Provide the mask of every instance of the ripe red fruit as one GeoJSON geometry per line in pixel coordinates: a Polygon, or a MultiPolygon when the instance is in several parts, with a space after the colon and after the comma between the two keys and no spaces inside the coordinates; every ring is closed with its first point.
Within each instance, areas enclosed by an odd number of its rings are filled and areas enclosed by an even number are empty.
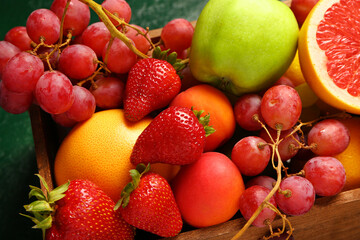
{"type": "MultiPolygon", "coordinates": [[[[196,116],[191,109],[183,107],[171,106],[166,109],[156,116],[144,131],[139,136],[134,146],[130,159],[133,164],[146,163],[157,163],[159,162],[180,165],[189,164],[197,160],[201,155],[204,149],[206,136],[206,131],[204,127],[208,124],[209,114],[206,119],[201,117],[200,120],[204,125],[200,123],[198,118],[202,112],[196,112],[196,116]]],[[[208,133],[212,130],[206,127],[208,133]]]]}
{"type": "Polygon", "coordinates": [[[171,64],[166,61],[153,58],[140,59],[132,68],[129,73],[125,89],[124,108],[126,118],[131,121],[138,121],[153,111],[167,106],[174,97],[179,93],[181,86],[181,81],[174,68],[171,64]]]}
{"type": "Polygon", "coordinates": [[[184,220],[193,227],[206,227],[225,222],[232,218],[239,209],[240,197],[244,191],[244,183],[241,174],[235,164],[224,154],[217,152],[205,152],[198,160],[191,164],[182,166],[179,172],[172,181],[172,185],[176,201],[184,220]]]}
{"type": "Polygon", "coordinates": [[[122,216],[128,224],[163,237],[172,237],[177,235],[181,231],[183,223],[180,213],[170,186],[164,177],[150,171],[150,165],[146,166],[141,164],[137,166],[137,168],[129,171],[133,179],[134,180],[125,187],[121,195],[122,197],[116,205],[115,209],[119,208],[122,216]]]}
{"type": "MultiPolygon", "coordinates": [[[[73,239],[82,240],[89,239],[106,240],[110,239],[115,240],[129,240],[134,239],[134,228],[124,221],[119,211],[114,211],[115,203],[98,187],[93,183],[87,180],[74,180],[60,186],[52,191],[46,196],[38,187],[31,187],[30,197],[34,196],[39,199],[28,205],[24,206],[27,211],[34,214],[34,217],[23,215],[30,218],[37,223],[37,226],[43,230],[43,234],[47,240],[69,240],[73,239]]],[[[38,175],[46,188],[48,188],[43,178],[38,175]]]]}

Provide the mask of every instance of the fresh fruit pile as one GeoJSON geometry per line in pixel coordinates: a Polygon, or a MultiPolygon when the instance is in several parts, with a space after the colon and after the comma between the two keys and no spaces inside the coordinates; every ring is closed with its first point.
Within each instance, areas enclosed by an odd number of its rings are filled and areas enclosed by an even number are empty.
{"type": "Polygon", "coordinates": [[[287,216],[298,216],[310,211],[317,197],[333,196],[344,190],[359,187],[359,177],[351,171],[359,169],[360,163],[348,156],[360,154],[356,146],[360,138],[356,127],[359,104],[355,101],[358,93],[356,52],[347,49],[357,43],[349,32],[340,31],[339,15],[349,10],[360,10],[360,1],[321,0],[317,1],[293,1],[290,8],[279,1],[267,0],[214,0],[208,3],[202,12],[195,28],[186,19],[175,19],[167,23],[161,31],[160,42],[153,43],[149,36],[149,30],[130,23],[131,9],[125,0],[105,0],[101,5],[89,0],[54,0],[50,9],[38,9],[29,15],[26,26],[11,29],[0,43],[0,106],[14,115],[26,111],[35,103],[61,126],[70,129],[57,152],[53,170],[57,187],[51,192],[43,178],[39,176],[46,192],[32,185],[29,196],[38,199],[24,208],[33,216],[27,215],[43,232],[44,239],[135,239],[135,232],[144,232],[161,237],[177,236],[186,225],[201,228],[223,223],[240,214],[247,222],[232,239],[239,239],[251,225],[270,228],[269,238],[292,238],[294,229],[287,216]],[[272,229],[272,221],[278,217],[282,218],[283,228],[272,229]],[[99,17],[99,21],[89,25],[90,7],[99,17]],[[347,57],[343,67],[339,66],[339,55],[347,57]],[[344,40],[332,40],[333,34],[344,40]],[[309,9],[305,12],[299,13],[298,9],[309,9]],[[312,10],[303,24],[303,18],[312,10]],[[297,49],[299,26],[301,30],[297,49]],[[219,9],[225,13],[219,17],[219,9]],[[318,60],[325,64],[315,64],[318,60]]]}

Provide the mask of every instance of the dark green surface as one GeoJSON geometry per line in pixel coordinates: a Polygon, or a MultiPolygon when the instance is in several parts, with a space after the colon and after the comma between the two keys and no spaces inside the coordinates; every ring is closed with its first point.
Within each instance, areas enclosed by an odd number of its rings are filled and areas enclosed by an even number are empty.
{"type": "MultiPolygon", "coordinates": [[[[37,170],[34,146],[30,121],[28,113],[17,115],[8,114],[0,108],[0,178],[2,186],[0,193],[0,239],[7,239],[18,240],[27,239],[41,239],[40,230],[31,230],[32,222],[17,213],[24,212],[23,205],[28,203],[27,195],[29,190],[28,185],[39,185],[38,180],[34,175],[37,170]]],[[[191,21],[196,20],[202,8],[208,0],[128,0],[133,12],[131,23],[152,29],[163,27],[170,20],[176,18],[185,18],[191,21]]],[[[9,29],[16,26],[25,26],[27,16],[34,10],[38,8],[49,8],[52,1],[48,0],[0,0],[0,39],[2,40],[9,29]]],[[[91,21],[97,21],[97,18],[93,13],[91,21]]]]}

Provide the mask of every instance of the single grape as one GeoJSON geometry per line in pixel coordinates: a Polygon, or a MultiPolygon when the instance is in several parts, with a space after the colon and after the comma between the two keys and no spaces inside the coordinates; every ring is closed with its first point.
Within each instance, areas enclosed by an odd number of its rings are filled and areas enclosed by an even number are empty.
{"type": "Polygon", "coordinates": [[[311,10],[319,0],[292,0],[291,3],[290,9],[291,9],[295,16],[300,27],[302,25],[305,20],[307,16],[311,10]]]}
{"type": "Polygon", "coordinates": [[[182,79],[181,80],[181,90],[179,91],[183,91],[193,86],[202,84],[202,82],[198,81],[193,75],[191,72],[189,65],[185,67],[181,72],[182,79]]]}
{"type": "Polygon", "coordinates": [[[2,77],[3,70],[5,66],[9,59],[16,55],[18,53],[22,51],[17,47],[11,43],[6,41],[0,41],[0,80],[2,77]]]}
{"type": "Polygon", "coordinates": [[[13,44],[21,50],[22,51],[32,50],[31,43],[32,41],[28,35],[25,26],[18,26],[9,30],[6,34],[4,38],[4,40],[9,42],[13,44]]]}
{"type": "MultiPolygon", "coordinates": [[[[101,4],[103,8],[104,8],[113,14],[120,19],[122,19],[127,23],[129,23],[131,18],[131,9],[128,3],[124,0],[106,0],[101,4]]],[[[110,17],[109,17],[112,22],[115,26],[119,25],[119,23],[114,19],[110,17]]]]}
{"type": "Polygon", "coordinates": [[[346,180],[346,175],[344,167],[340,161],[333,157],[318,156],[311,159],[305,164],[304,168],[305,174],[305,178],[309,180],[313,184],[316,194],[320,196],[333,196],[339,193],[343,188],[345,184],[346,180]]]}
{"type": "Polygon", "coordinates": [[[194,27],[193,26],[188,20],[182,18],[178,18],[170,21],[164,26],[161,32],[161,38],[164,43],[165,48],[168,49],[172,49],[170,50],[175,51],[179,54],[180,53],[191,46],[192,39],[194,31],[194,27]]]}
{"type": "MultiPolygon", "coordinates": [[[[280,135],[280,139],[283,139],[278,146],[278,150],[280,155],[281,160],[284,161],[288,160],[295,156],[299,150],[299,143],[300,139],[298,133],[296,132],[291,135],[293,136],[290,136],[292,129],[288,129],[290,130],[281,131],[280,135]]],[[[270,137],[267,132],[263,129],[259,131],[259,137],[260,137],[269,143],[273,143],[270,137]]],[[[267,129],[270,134],[273,140],[276,141],[277,135],[277,131],[273,129],[267,129]]],[[[277,155],[275,155],[275,159],[277,159],[277,155]]]]}
{"type": "Polygon", "coordinates": [[[112,77],[102,77],[98,79],[95,81],[96,87],[95,86],[91,86],[90,90],[91,92],[94,96],[96,101],[96,105],[101,108],[104,109],[120,108],[122,105],[124,94],[125,85],[123,81],[118,78],[112,77]]]}
{"type": "Polygon", "coordinates": [[[74,85],[73,90],[74,100],[72,105],[66,113],[69,118],[78,122],[80,122],[88,119],[94,114],[96,106],[95,99],[94,97],[89,90],[83,87],[78,86],[74,85]]]}
{"type": "Polygon", "coordinates": [[[265,187],[271,190],[272,188],[273,190],[273,185],[276,181],[275,179],[269,176],[263,175],[259,175],[249,180],[246,184],[246,188],[248,188],[252,186],[257,185],[265,187]]]}
{"type": "Polygon", "coordinates": [[[30,39],[36,43],[40,43],[43,37],[45,44],[53,44],[58,41],[60,34],[60,22],[59,18],[55,14],[55,13],[50,10],[46,9],[37,9],[32,12],[29,16],[26,23],[26,29],[30,39]]]}
{"type": "Polygon", "coordinates": [[[243,138],[235,144],[232,150],[231,157],[232,161],[236,164],[242,174],[248,176],[254,176],[260,174],[267,166],[271,156],[271,151],[269,146],[262,138],[254,136],[249,136],[243,138]]]}
{"type": "Polygon", "coordinates": [[[95,72],[98,65],[98,60],[96,54],[90,47],[84,45],[78,44],[74,44],[76,45],[71,45],[65,48],[62,52],[60,56],[58,65],[58,69],[70,78],[77,80],[85,79],[90,76],[95,72]]]}
{"type": "Polygon", "coordinates": [[[314,204],[315,200],[315,191],[313,186],[310,181],[303,177],[297,176],[291,176],[282,180],[280,184],[280,190],[283,192],[276,192],[275,199],[279,209],[288,215],[300,215],[304,214],[309,211],[314,204]]]}
{"type": "Polygon", "coordinates": [[[263,96],[261,103],[261,113],[263,118],[267,125],[274,129],[288,130],[294,126],[299,118],[301,114],[302,106],[301,100],[298,93],[294,88],[284,85],[277,85],[268,89],[263,96]]]}
{"type": "Polygon", "coordinates": [[[25,92],[19,93],[10,91],[4,86],[2,81],[0,81],[0,105],[6,112],[14,114],[18,114],[23,113],[27,111],[31,105],[33,100],[33,96],[32,92],[25,92]]]}
{"type": "Polygon", "coordinates": [[[109,31],[103,22],[95,22],[87,27],[83,32],[81,36],[82,36],[81,43],[89,47],[96,53],[97,57],[101,57],[104,48],[107,43],[110,39],[111,35],[109,31]]]}
{"type": "Polygon", "coordinates": [[[295,87],[294,83],[287,77],[283,76],[279,78],[274,84],[275,85],[285,85],[295,88],[295,87]]]}
{"type": "Polygon", "coordinates": [[[70,108],[73,103],[74,99],[73,91],[73,87],[71,82],[67,76],[62,73],[58,71],[46,71],[40,78],[37,83],[35,90],[35,96],[38,103],[41,108],[45,111],[51,114],[59,114],[65,112],[70,108]]]}
{"type": "Polygon", "coordinates": [[[325,119],[315,124],[311,129],[308,134],[308,139],[307,141],[308,145],[313,146],[311,149],[315,154],[323,156],[333,156],[338,154],[342,152],[346,149],[349,144],[350,140],[350,133],[346,126],[338,120],[334,119],[325,119]]]}
{"type": "MultiPolygon", "coordinates": [[[[105,60],[107,56],[107,66],[109,70],[115,73],[119,73],[121,74],[129,72],[132,66],[136,63],[137,59],[137,55],[133,52],[126,46],[124,42],[117,38],[115,38],[111,45],[110,49],[109,50],[107,54],[108,45],[109,43],[106,44],[103,50],[102,57],[105,60]]],[[[133,43],[131,39],[130,41],[133,43]]]]}
{"type": "MultiPolygon", "coordinates": [[[[126,30],[126,36],[131,39],[134,43],[137,49],[141,52],[145,54],[149,51],[150,47],[151,46],[149,41],[142,35],[140,34],[134,29],[130,27],[127,27],[126,30]]],[[[140,26],[133,24],[130,25],[138,29],[148,37],[149,40],[150,38],[149,34],[147,34],[145,29],[140,26]]]]}
{"type": "Polygon", "coordinates": [[[3,83],[8,90],[15,92],[30,92],[34,90],[38,80],[44,72],[44,66],[42,61],[38,57],[26,52],[20,52],[10,59],[5,66],[3,70],[3,76],[2,74],[3,83]]]}
{"type": "MultiPolygon", "coordinates": [[[[261,186],[256,185],[246,189],[243,193],[240,198],[240,203],[239,205],[240,211],[245,220],[249,220],[254,213],[266,197],[270,192],[268,188],[261,186]]],[[[252,225],[259,227],[263,227],[266,226],[266,222],[272,222],[276,216],[276,212],[268,208],[264,208],[253,222],[252,225]]],[[[269,201],[270,203],[276,207],[276,202],[273,195],[269,201]]]]}
{"type": "MultiPolygon", "coordinates": [[[[77,36],[81,34],[88,25],[90,21],[90,11],[89,7],[85,4],[77,0],[71,0],[66,13],[63,28],[65,36],[70,30],[73,36],[77,36]]],[[[58,17],[61,20],[63,16],[67,0],[54,0],[50,8],[58,17]]]]}
{"type": "Polygon", "coordinates": [[[50,62],[51,67],[54,69],[56,69],[58,64],[60,54],[58,50],[56,51],[53,52],[53,51],[55,49],[53,48],[45,47],[41,46],[37,51],[37,54],[43,62],[45,71],[46,70],[49,70],[49,64],[50,62]],[[50,54],[52,55],[49,58],[49,63],[48,63],[46,59],[46,57],[50,54]],[[51,54],[51,53],[52,52],[54,53],[51,54]]]}
{"type": "Polygon", "coordinates": [[[263,122],[263,118],[262,118],[260,109],[261,103],[261,96],[257,94],[255,94],[249,93],[251,94],[246,94],[238,98],[234,106],[234,112],[236,121],[239,125],[241,127],[246,130],[251,131],[256,131],[261,129],[262,127],[260,123],[254,119],[254,115],[258,116],[259,120],[263,122]]]}
{"type": "Polygon", "coordinates": [[[78,122],[72,119],[70,119],[66,113],[65,111],[64,113],[58,114],[51,114],[52,119],[58,124],[64,127],[70,128],[77,124],[78,122]]]}

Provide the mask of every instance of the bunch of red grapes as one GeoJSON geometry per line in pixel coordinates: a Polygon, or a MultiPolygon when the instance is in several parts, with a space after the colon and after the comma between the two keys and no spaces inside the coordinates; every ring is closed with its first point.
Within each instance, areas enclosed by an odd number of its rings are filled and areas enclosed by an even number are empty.
{"type": "MultiPolygon", "coordinates": [[[[150,55],[152,50],[155,46],[151,41],[147,29],[134,24],[129,24],[131,17],[131,8],[125,0],[104,0],[101,5],[109,19],[109,23],[125,36],[128,40],[142,55],[137,54],[133,51],[121,40],[115,37],[104,22],[100,20],[90,24],[90,7],[85,3],[97,4],[91,1],[71,0],[54,0],[50,9],[37,9],[29,15],[25,26],[18,26],[11,29],[6,33],[4,41],[0,41],[0,102],[0,106],[9,113],[18,114],[27,111],[32,104],[36,104],[53,117],[54,121],[63,126],[70,127],[91,117],[97,109],[121,108],[122,104],[126,78],[127,74],[135,63],[142,57],[150,55]]],[[[184,19],[174,19],[166,24],[162,32],[161,42],[157,43],[163,49],[177,52],[179,57],[186,57],[186,51],[190,46],[194,29],[190,22],[184,19]]]]}

